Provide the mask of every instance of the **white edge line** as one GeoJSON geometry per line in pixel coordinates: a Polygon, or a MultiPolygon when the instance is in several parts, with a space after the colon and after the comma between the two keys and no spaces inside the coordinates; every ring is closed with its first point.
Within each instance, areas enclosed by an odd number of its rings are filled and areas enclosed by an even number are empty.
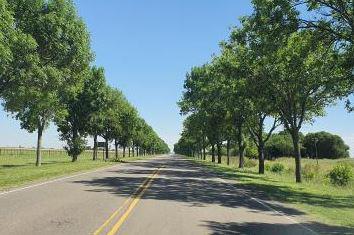
{"type": "Polygon", "coordinates": [[[0,196],[16,192],[21,191],[32,188],[48,184],[60,181],[67,179],[73,178],[79,176],[88,174],[100,171],[102,171],[119,166],[123,166],[121,164],[117,164],[109,167],[100,168],[92,171],[89,171],[77,174],[64,177],[58,178],[40,183],[27,186],[7,191],[1,192],[0,191],[0,196]]]}
{"type": "MultiPolygon", "coordinates": [[[[255,201],[268,209],[269,209],[275,212],[280,215],[285,217],[287,219],[297,224],[301,227],[315,234],[319,234],[317,232],[304,225],[300,222],[288,216],[284,213],[277,210],[276,210],[270,206],[266,203],[261,200],[255,198],[251,196],[247,193],[246,192],[238,191],[242,194],[250,198],[250,199],[255,201]]],[[[218,179],[222,181],[224,183],[230,183],[225,180],[221,178],[218,177],[218,179]]]]}

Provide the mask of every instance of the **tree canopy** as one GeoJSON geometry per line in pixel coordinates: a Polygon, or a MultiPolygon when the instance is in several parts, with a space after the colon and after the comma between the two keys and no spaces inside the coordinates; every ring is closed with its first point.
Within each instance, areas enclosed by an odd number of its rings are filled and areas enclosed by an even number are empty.
{"type": "Polygon", "coordinates": [[[74,162],[86,146],[86,138],[92,135],[94,139],[94,149],[93,160],[97,159],[97,137],[100,136],[106,139],[106,156],[108,157],[108,147],[109,141],[114,140],[124,147],[132,147],[134,141],[134,148],[140,148],[144,153],[148,151],[152,154],[169,152],[168,146],[143,120],[135,109],[118,89],[110,87],[106,82],[103,68],[92,66],[94,56],[90,44],[90,36],[84,22],[78,14],[72,0],[36,0],[32,1],[0,0],[0,97],[5,110],[20,122],[22,128],[30,132],[38,132],[36,165],[41,166],[41,150],[43,133],[50,123],[54,122],[57,126],[60,134],[60,139],[66,142],[65,148],[74,162]],[[139,142],[133,139],[139,122],[139,142]]]}
{"type": "Polygon", "coordinates": [[[182,114],[187,115],[180,141],[175,146],[175,151],[190,155],[201,150],[202,142],[210,144],[213,160],[215,144],[219,150],[225,141],[228,149],[232,140],[238,144],[239,168],[243,167],[244,151],[247,147],[248,140],[252,139],[258,150],[259,166],[259,174],[264,173],[264,161],[266,153],[266,142],[272,138],[272,133],[278,125],[282,125],[292,140],[292,154],[295,158],[296,181],[301,183],[301,158],[303,153],[301,142],[301,129],[305,123],[313,123],[314,118],[325,114],[325,107],[347,97],[353,92],[353,79],[352,46],[352,6],[342,1],[322,1],[252,0],[254,11],[249,15],[241,18],[241,25],[232,29],[229,39],[220,43],[221,49],[219,55],[213,57],[211,62],[199,67],[193,67],[186,77],[182,98],[179,104],[182,114]],[[315,11],[323,17],[305,20],[300,13],[299,5],[305,5],[309,12],[315,11]],[[200,122],[204,122],[206,139],[200,138],[202,129],[196,128],[200,122]],[[206,115],[198,121],[190,122],[197,117],[204,113],[206,115]],[[329,12],[324,13],[323,8],[329,12]]]}

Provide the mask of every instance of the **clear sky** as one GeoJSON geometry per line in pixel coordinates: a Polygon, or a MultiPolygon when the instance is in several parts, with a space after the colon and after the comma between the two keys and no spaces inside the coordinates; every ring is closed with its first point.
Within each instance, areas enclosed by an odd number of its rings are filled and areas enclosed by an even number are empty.
{"type": "MultiPolygon", "coordinates": [[[[137,107],[141,115],[171,147],[178,140],[182,125],[182,120],[176,103],[181,96],[185,74],[195,65],[200,65],[208,61],[213,53],[218,53],[218,44],[221,40],[226,39],[232,26],[238,25],[238,18],[251,12],[251,5],[249,0],[152,0],[148,1],[138,0],[75,0],[79,13],[83,18],[91,34],[92,46],[96,56],[95,64],[105,68],[107,80],[109,84],[122,90],[131,103],[137,107]]],[[[351,146],[351,155],[354,156],[354,114],[346,113],[341,102],[339,105],[328,109],[327,117],[317,119],[312,126],[308,125],[304,128],[303,132],[325,130],[341,135],[347,144],[351,146]]],[[[25,131],[20,129],[18,121],[14,120],[1,110],[0,115],[0,146],[36,146],[36,134],[29,134],[25,131]]],[[[44,147],[60,147],[64,145],[58,139],[55,126],[51,126],[44,135],[44,147]]]]}

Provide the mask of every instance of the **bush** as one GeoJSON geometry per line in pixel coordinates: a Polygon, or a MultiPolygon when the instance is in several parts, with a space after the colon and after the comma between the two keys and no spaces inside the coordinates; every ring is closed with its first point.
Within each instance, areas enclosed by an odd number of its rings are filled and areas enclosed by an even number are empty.
{"type": "Polygon", "coordinates": [[[317,175],[318,175],[320,169],[319,165],[310,163],[309,163],[305,165],[302,170],[302,173],[305,180],[312,180],[317,175]]]}
{"type": "Polygon", "coordinates": [[[244,167],[249,168],[251,168],[257,166],[257,161],[255,160],[245,158],[244,167]]]}
{"type": "Polygon", "coordinates": [[[328,176],[330,180],[330,182],[334,185],[343,186],[347,185],[350,181],[352,177],[352,171],[351,166],[350,166],[347,164],[340,164],[336,166],[329,172],[328,176]]]}
{"type": "Polygon", "coordinates": [[[271,165],[269,164],[265,164],[265,169],[266,171],[270,171],[271,167],[271,165]]]}
{"type": "Polygon", "coordinates": [[[270,169],[271,171],[275,173],[279,173],[283,172],[285,168],[283,164],[279,163],[276,163],[272,165],[270,169]]]}
{"type": "Polygon", "coordinates": [[[256,146],[251,142],[247,145],[247,146],[245,150],[245,156],[247,156],[249,158],[257,159],[258,157],[258,151],[256,146]]]}

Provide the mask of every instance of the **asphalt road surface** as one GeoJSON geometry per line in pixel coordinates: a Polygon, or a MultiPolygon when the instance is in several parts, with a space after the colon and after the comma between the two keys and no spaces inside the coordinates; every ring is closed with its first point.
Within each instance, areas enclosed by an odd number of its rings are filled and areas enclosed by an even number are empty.
{"type": "Polygon", "coordinates": [[[109,168],[52,181],[5,193],[0,193],[0,234],[31,234],[40,235],[71,234],[75,235],[84,234],[126,234],[149,235],[166,234],[170,235],[179,234],[284,234],[316,234],[313,224],[298,222],[301,215],[294,210],[278,204],[271,205],[258,198],[249,195],[247,191],[207,170],[186,159],[171,155],[157,157],[153,159],[117,165],[109,168]]]}

